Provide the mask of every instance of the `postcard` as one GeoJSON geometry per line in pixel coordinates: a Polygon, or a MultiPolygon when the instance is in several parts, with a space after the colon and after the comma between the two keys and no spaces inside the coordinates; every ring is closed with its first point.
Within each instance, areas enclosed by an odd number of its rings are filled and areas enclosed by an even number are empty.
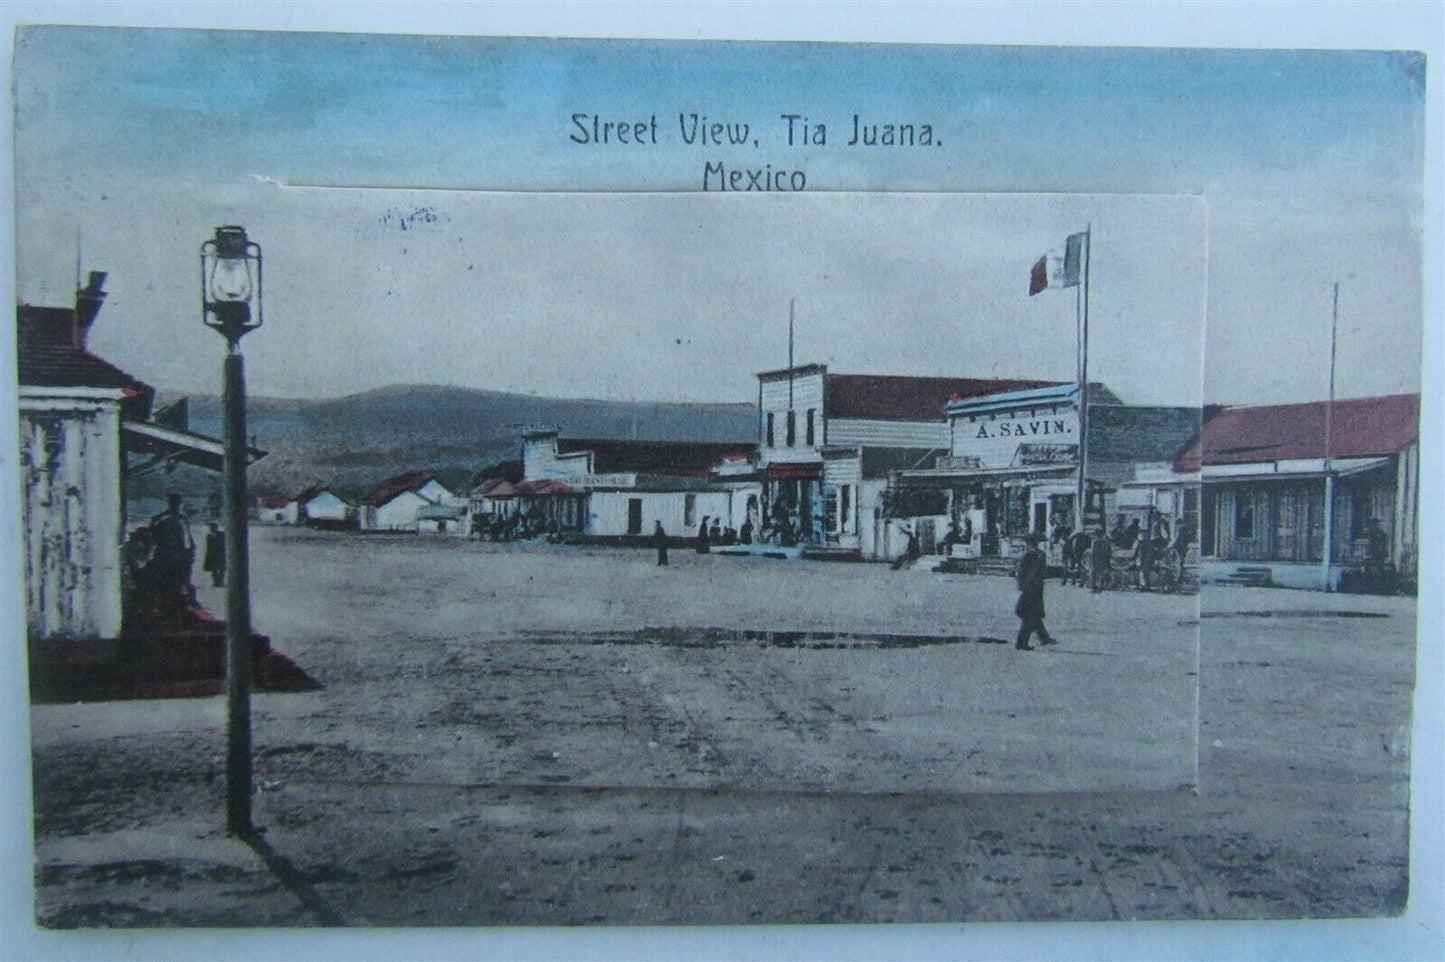
{"type": "Polygon", "coordinates": [[[36,923],[45,928],[608,925],[1372,918],[1407,910],[1419,547],[1424,55],[1414,53],[561,40],[29,26],[15,35],[17,463],[31,727],[36,923]]]}

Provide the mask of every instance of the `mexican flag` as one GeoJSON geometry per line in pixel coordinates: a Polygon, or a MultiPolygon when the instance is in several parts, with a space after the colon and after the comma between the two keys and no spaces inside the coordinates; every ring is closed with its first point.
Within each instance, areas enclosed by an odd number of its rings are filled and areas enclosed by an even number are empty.
{"type": "Polygon", "coordinates": [[[1086,233],[1080,232],[1067,237],[1063,253],[1051,252],[1041,256],[1031,269],[1029,289],[1030,297],[1048,288],[1063,288],[1079,286],[1082,273],[1082,264],[1086,233]]]}

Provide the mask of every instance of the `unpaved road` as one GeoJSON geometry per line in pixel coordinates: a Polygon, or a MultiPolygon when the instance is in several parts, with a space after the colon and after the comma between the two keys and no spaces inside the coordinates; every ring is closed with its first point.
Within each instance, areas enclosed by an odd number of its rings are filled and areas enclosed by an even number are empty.
{"type": "Polygon", "coordinates": [[[253,848],[221,834],[221,699],[34,707],[38,920],[48,926],[130,925],[711,923],[1357,916],[1400,912],[1406,899],[1408,738],[1415,628],[1413,601],[1255,589],[1212,589],[1198,600],[1049,588],[1049,622],[1062,644],[1030,653],[1000,643],[1016,628],[1008,579],[888,571],[887,567],[715,558],[677,552],[664,571],[646,553],[261,530],[253,532],[255,624],[326,687],[320,693],[256,696],[257,817],[266,841],[253,848]]]}

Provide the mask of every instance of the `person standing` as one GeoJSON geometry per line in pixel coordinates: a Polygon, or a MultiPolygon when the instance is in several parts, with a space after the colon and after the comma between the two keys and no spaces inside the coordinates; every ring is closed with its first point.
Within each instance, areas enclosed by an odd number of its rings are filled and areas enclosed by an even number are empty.
{"type": "Polygon", "coordinates": [[[217,523],[213,521],[209,525],[209,529],[205,537],[203,559],[203,570],[211,574],[214,587],[223,587],[225,583],[226,565],[225,540],[224,536],[217,523]]]}
{"type": "Polygon", "coordinates": [[[1020,594],[1014,611],[1021,621],[1015,648],[1022,650],[1033,650],[1028,641],[1037,632],[1041,645],[1051,645],[1056,643],[1045,627],[1044,589],[1047,561],[1039,546],[1044,539],[1040,533],[1031,533],[1025,537],[1028,547],[1020,561],[1016,578],[1020,594]]]}
{"type": "Polygon", "coordinates": [[[656,565],[661,566],[668,566],[667,536],[660,520],[656,520],[652,538],[657,554],[656,565]]]}
{"type": "Polygon", "coordinates": [[[191,576],[195,547],[183,508],[181,496],[175,492],[167,495],[168,508],[151,519],[150,524],[154,548],[153,563],[159,594],[164,599],[163,609],[168,616],[179,617],[191,602],[193,594],[191,576]]]}
{"type": "Polygon", "coordinates": [[[1112,567],[1113,542],[1106,534],[1102,526],[1095,530],[1094,536],[1089,548],[1090,556],[1090,585],[1092,593],[1098,593],[1109,585],[1112,567]]]}
{"type": "Polygon", "coordinates": [[[709,553],[709,517],[704,515],[698,528],[696,537],[695,548],[697,554],[705,554],[709,553]]]}

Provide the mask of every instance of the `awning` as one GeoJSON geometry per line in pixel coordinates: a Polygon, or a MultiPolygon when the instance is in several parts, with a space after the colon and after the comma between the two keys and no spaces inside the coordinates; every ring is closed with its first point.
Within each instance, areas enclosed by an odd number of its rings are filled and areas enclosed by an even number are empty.
{"type": "Polygon", "coordinates": [[[803,464],[775,463],[767,466],[766,476],[771,479],[814,479],[819,477],[821,473],[821,464],[803,464]]]}
{"type": "Polygon", "coordinates": [[[1205,466],[1202,471],[1202,481],[1206,484],[1219,484],[1239,482],[1318,480],[1327,476],[1347,477],[1375,470],[1390,465],[1391,459],[1387,457],[1370,458],[1336,459],[1330,465],[1327,473],[1322,460],[1269,462],[1252,465],[1205,466]]]}
{"type": "MultiPolygon", "coordinates": [[[[124,420],[121,425],[123,448],[127,453],[150,456],[145,462],[129,467],[126,475],[133,476],[165,463],[182,463],[219,473],[223,470],[224,444],[219,440],[147,421],[124,420]]],[[[248,446],[248,465],[266,456],[267,451],[248,446]]]]}

